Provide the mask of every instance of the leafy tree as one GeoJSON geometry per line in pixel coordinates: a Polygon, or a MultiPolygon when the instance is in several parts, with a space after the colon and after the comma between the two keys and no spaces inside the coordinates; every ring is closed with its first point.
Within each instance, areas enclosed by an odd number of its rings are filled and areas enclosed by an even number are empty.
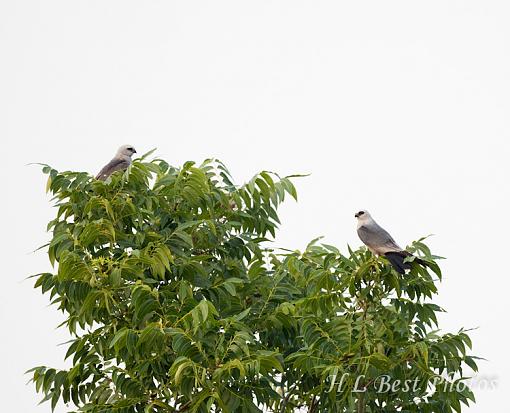
{"type": "Polygon", "coordinates": [[[36,284],[66,316],[65,326],[73,336],[65,356],[73,361],[69,371],[39,366],[31,370],[36,388],[53,407],[60,401],[74,404],[80,412],[351,412],[452,412],[474,399],[470,390],[457,385],[465,378],[465,366],[476,370],[475,358],[466,353],[471,343],[466,331],[444,335],[432,329],[437,325],[436,313],[443,311],[430,300],[437,292],[435,280],[442,275],[434,257],[421,239],[409,248],[429,263],[430,270],[413,264],[410,274],[403,277],[394,272],[385,260],[374,257],[364,248],[343,255],[337,248],[312,242],[304,252],[271,249],[267,238],[274,235],[279,221],[276,209],[287,196],[297,197],[291,177],[280,178],[274,173],[262,172],[242,187],[235,186],[224,164],[210,159],[198,167],[190,161],[177,169],[158,159],[149,162],[144,155],[124,173],[117,173],[105,182],[95,180],[85,173],[59,172],[46,165],[43,170],[49,176],[47,189],[56,197],[57,217],[47,225],[53,236],[47,247],[50,260],[57,268],[55,273],[36,274],[36,284]],[[414,384],[411,392],[402,387],[387,390],[389,381],[414,384]],[[438,374],[446,377],[444,383],[433,382],[438,374]]]}

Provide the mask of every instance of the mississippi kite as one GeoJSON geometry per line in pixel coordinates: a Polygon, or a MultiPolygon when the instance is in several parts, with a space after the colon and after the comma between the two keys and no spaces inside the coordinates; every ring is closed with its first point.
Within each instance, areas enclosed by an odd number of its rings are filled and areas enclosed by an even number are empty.
{"type": "MultiPolygon", "coordinates": [[[[362,241],[374,255],[386,257],[398,273],[405,274],[406,269],[411,269],[411,262],[404,262],[405,258],[413,255],[400,247],[394,240],[388,232],[378,225],[367,211],[361,210],[354,215],[357,219],[357,232],[359,237],[362,241]]],[[[427,265],[424,261],[415,257],[414,262],[423,265],[427,265]]]]}
{"type": "Polygon", "coordinates": [[[132,145],[122,145],[118,150],[115,156],[108,164],[103,167],[96,177],[96,179],[105,181],[110,175],[116,171],[122,170],[126,170],[130,166],[132,161],[131,157],[136,151],[132,145]]]}

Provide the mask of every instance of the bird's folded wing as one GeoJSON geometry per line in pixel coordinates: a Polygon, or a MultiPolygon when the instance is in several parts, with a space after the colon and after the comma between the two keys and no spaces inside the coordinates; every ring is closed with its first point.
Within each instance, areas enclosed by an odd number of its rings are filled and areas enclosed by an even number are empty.
{"type": "Polygon", "coordinates": [[[360,238],[367,246],[378,254],[384,254],[390,251],[402,251],[402,248],[398,246],[390,234],[381,227],[377,225],[372,225],[368,226],[364,225],[359,227],[357,231],[360,238]]]}
{"type": "Polygon", "coordinates": [[[104,180],[108,178],[113,172],[120,170],[124,170],[128,168],[130,164],[129,162],[123,159],[113,158],[108,164],[104,166],[98,174],[97,173],[96,179],[104,180]]]}

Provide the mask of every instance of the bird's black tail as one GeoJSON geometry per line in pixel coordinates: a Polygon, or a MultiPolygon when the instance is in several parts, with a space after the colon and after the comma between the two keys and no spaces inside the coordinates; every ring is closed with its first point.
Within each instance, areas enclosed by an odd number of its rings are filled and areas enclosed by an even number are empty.
{"type": "MultiPolygon", "coordinates": [[[[405,274],[405,271],[412,268],[411,263],[409,262],[404,262],[405,258],[412,256],[412,254],[406,251],[402,251],[396,252],[388,252],[384,255],[399,274],[405,274]]],[[[413,262],[423,266],[429,266],[427,262],[417,257],[415,257],[413,262]]]]}
{"type": "Polygon", "coordinates": [[[406,269],[411,269],[411,264],[408,262],[404,262],[404,259],[410,254],[406,254],[403,252],[386,252],[385,256],[398,273],[403,274],[405,274],[406,269]]]}
{"type": "Polygon", "coordinates": [[[429,267],[429,264],[425,261],[419,258],[415,257],[414,262],[418,263],[420,265],[424,266],[429,267]]]}

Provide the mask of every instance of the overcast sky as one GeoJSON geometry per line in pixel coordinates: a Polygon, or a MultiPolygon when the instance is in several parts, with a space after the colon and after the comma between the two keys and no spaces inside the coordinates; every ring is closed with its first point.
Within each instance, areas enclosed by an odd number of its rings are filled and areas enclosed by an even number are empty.
{"type": "Polygon", "coordinates": [[[354,211],[367,208],[402,246],[424,235],[435,234],[429,241],[435,253],[447,257],[438,302],[449,311],[440,318],[442,329],[455,332],[461,327],[480,327],[473,333],[474,353],[489,360],[481,363],[480,377],[498,380],[497,390],[475,390],[479,403],[466,411],[488,413],[508,405],[508,359],[509,271],[508,239],[510,127],[510,3],[506,1],[242,1],[41,1],[14,0],[0,2],[0,134],[2,154],[2,284],[0,304],[2,370],[0,384],[4,412],[50,412],[50,405],[37,406],[38,398],[23,371],[44,364],[62,368],[66,347],[56,345],[69,339],[65,330],[55,328],[62,318],[25,276],[51,269],[44,251],[31,253],[50,238],[44,228],[55,213],[44,190],[45,178],[30,162],[46,162],[58,169],[97,172],[121,144],[131,143],[142,153],[157,146],[157,155],[176,165],[213,156],[224,160],[240,184],[262,169],[286,173],[312,173],[298,181],[299,203],[290,200],[282,209],[282,224],[277,244],[302,250],[309,240],[321,235],[345,251],[347,243],[357,248],[354,211]]]}

